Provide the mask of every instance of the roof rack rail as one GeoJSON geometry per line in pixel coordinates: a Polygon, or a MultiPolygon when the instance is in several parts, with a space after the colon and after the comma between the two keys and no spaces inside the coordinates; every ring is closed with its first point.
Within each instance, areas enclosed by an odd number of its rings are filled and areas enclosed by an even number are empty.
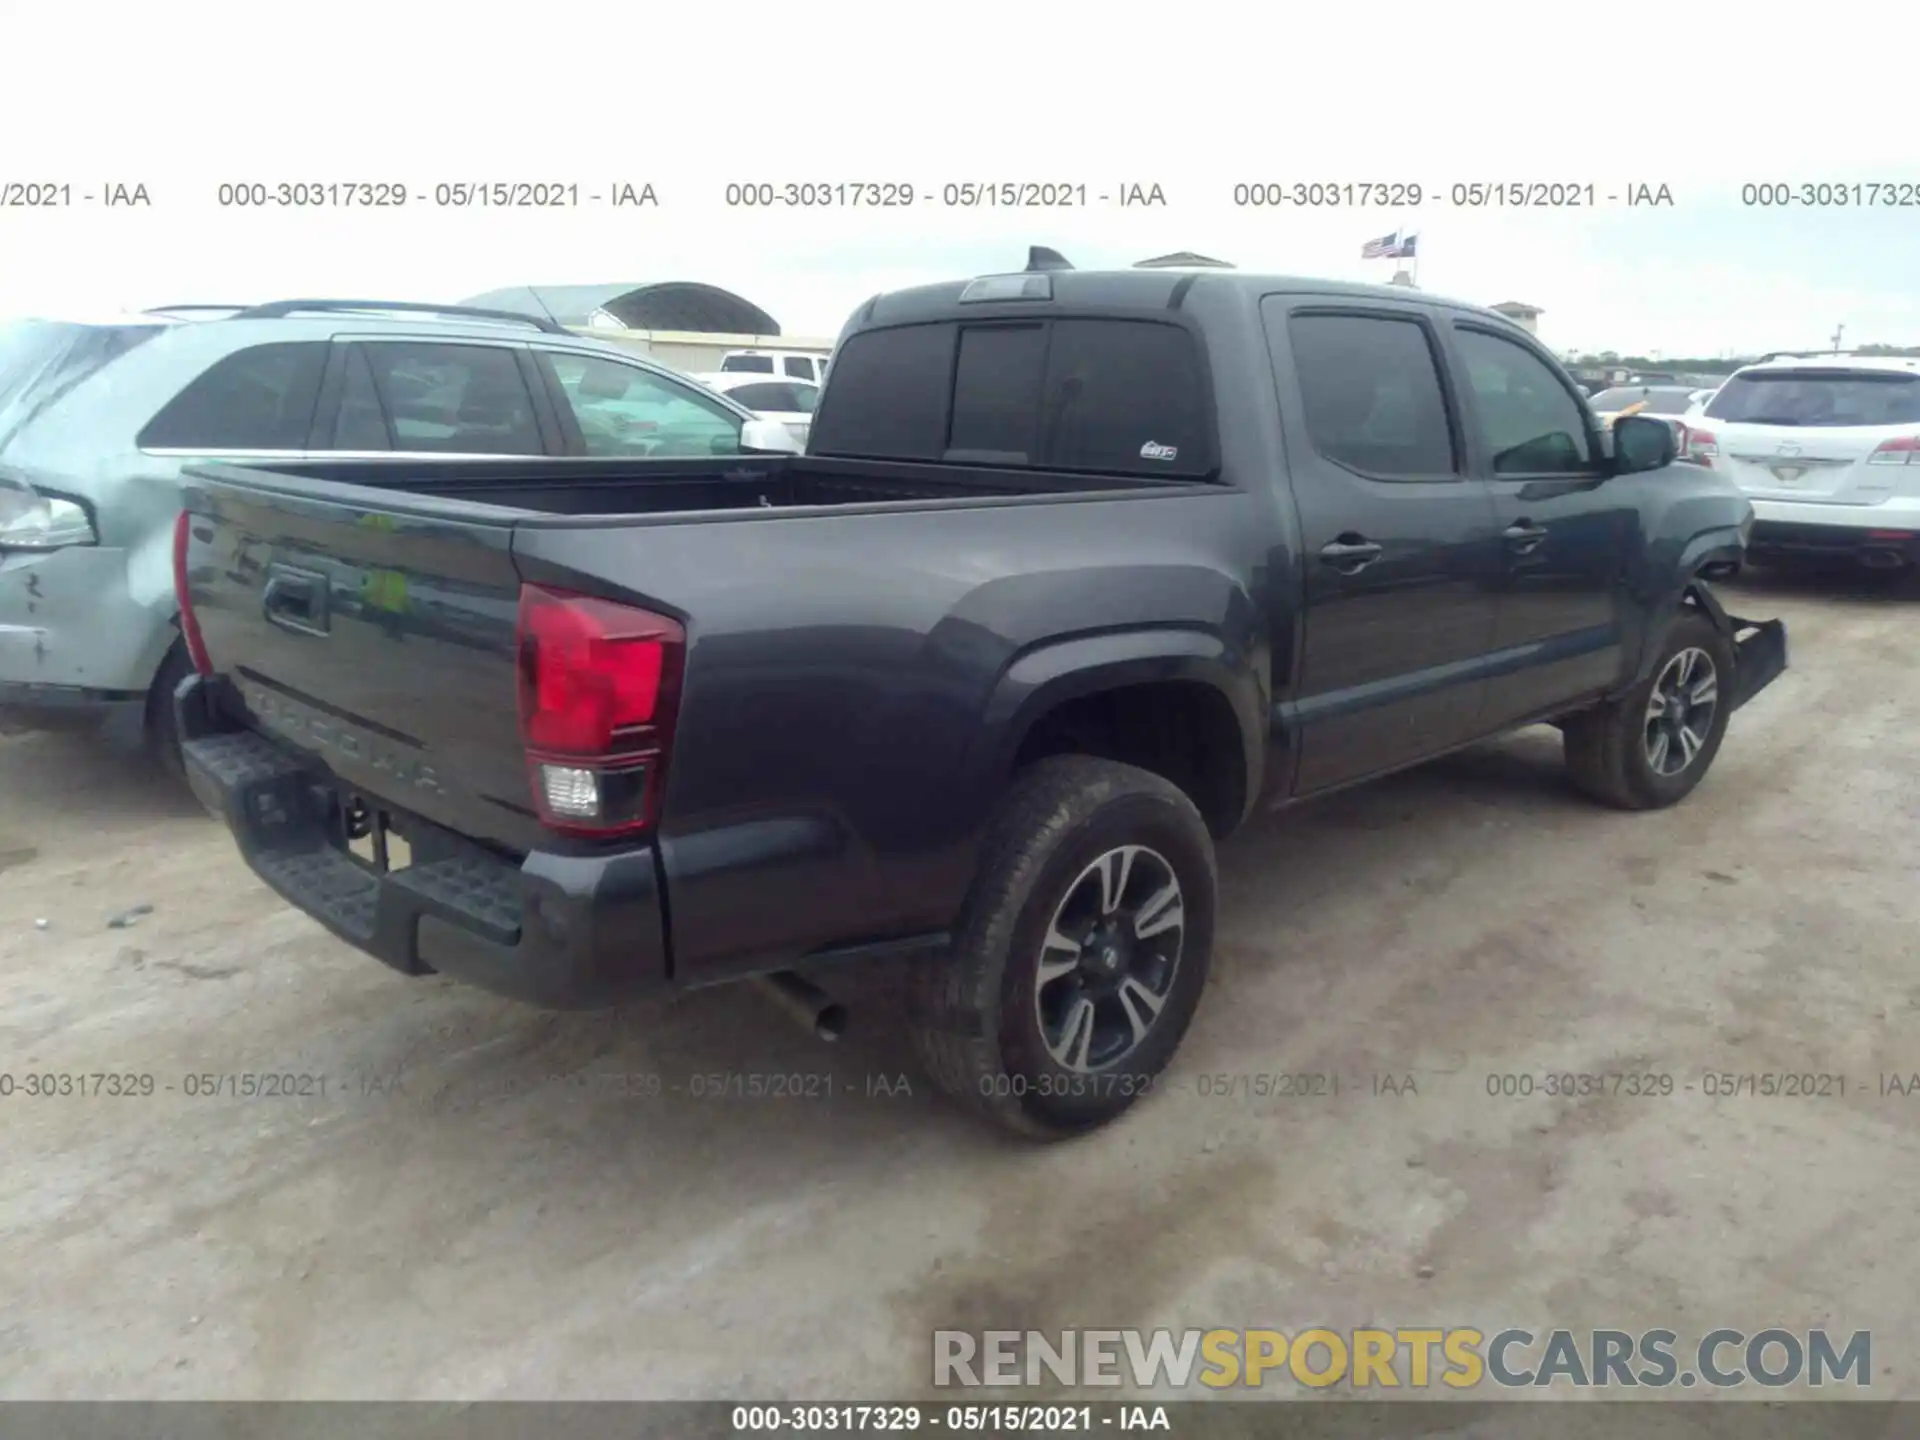
{"type": "Polygon", "coordinates": [[[381,312],[446,316],[452,318],[467,318],[528,325],[546,333],[566,335],[572,334],[553,319],[514,311],[410,301],[295,299],[256,305],[240,310],[234,318],[284,318],[301,313],[336,313],[381,312]]]}
{"type": "Polygon", "coordinates": [[[190,312],[213,311],[235,313],[251,308],[251,302],[230,304],[186,303],[147,307],[142,313],[159,315],[190,312]]]}
{"type": "MultiPolygon", "coordinates": [[[[1794,351],[1772,352],[1761,357],[1760,361],[1751,363],[1766,363],[1781,359],[1813,359],[1863,357],[1867,352],[1859,350],[1796,350],[1794,351]]],[[[1878,358],[1902,358],[1900,357],[1874,357],[1878,358]]]]}

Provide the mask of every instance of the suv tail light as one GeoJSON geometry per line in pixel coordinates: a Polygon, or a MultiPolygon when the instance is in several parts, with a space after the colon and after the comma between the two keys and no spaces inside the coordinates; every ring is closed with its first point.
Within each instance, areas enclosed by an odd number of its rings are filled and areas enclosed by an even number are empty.
{"type": "Polygon", "coordinates": [[[1681,429],[1679,459],[1711,468],[1713,460],[1718,454],[1717,437],[1713,432],[1682,425],[1681,429]]]}
{"type": "Polygon", "coordinates": [[[517,636],[520,722],[536,807],[544,824],[558,832],[588,836],[632,834],[650,828],[656,820],[684,670],[685,633],[678,621],[643,609],[531,585],[521,586],[517,636]]]}
{"type": "Polygon", "coordinates": [[[1920,455],[1920,434],[1891,438],[1879,445],[1869,457],[1868,463],[1876,465],[1920,463],[1915,457],[1920,455]]]}
{"type": "Polygon", "coordinates": [[[191,602],[191,592],[187,561],[190,538],[191,514],[183,509],[177,516],[173,540],[173,578],[180,629],[191,661],[197,673],[209,677],[214,673],[191,602]]]}

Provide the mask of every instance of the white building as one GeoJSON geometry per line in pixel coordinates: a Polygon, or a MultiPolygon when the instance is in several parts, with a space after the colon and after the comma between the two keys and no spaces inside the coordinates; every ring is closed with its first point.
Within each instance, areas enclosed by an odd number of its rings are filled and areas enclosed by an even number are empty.
{"type": "Polygon", "coordinates": [[[1537,324],[1538,318],[1543,312],[1541,308],[1520,302],[1508,301],[1492,305],[1490,309],[1507,317],[1531,334],[1538,334],[1537,324]]]}

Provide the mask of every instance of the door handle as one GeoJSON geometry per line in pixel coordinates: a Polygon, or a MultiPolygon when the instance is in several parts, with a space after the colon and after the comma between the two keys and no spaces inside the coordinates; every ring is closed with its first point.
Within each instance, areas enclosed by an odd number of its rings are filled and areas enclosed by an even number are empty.
{"type": "Polygon", "coordinates": [[[269,567],[269,576],[262,595],[262,607],[266,620],[281,628],[314,636],[326,636],[330,631],[329,594],[326,576],[275,563],[269,567]]]}
{"type": "Polygon", "coordinates": [[[1549,532],[1545,527],[1535,526],[1530,521],[1522,519],[1503,530],[1503,537],[1514,552],[1521,554],[1529,553],[1538,547],[1548,536],[1549,532]]]}
{"type": "Polygon", "coordinates": [[[1323,546],[1319,553],[1321,560],[1345,574],[1356,574],[1383,554],[1383,546],[1356,536],[1351,539],[1338,539],[1323,546]]]}

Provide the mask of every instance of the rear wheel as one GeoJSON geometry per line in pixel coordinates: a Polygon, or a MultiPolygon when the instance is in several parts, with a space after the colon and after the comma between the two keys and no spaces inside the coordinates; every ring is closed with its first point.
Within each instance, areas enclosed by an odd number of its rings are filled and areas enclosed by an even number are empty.
{"type": "Polygon", "coordinates": [[[1057,1139],[1109,1123],[1150,1090],[1188,1028],[1206,981],[1210,958],[1216,889],[1212,840],[1194,804],[1178,788],[1148,771],[1091,757],[1067,756],[1042,761],[1023,775],[1009,794],[983,848],[980,868],[952,949],[916,964],[909,1010],[915,1042],[935,1082],[950,1095],[1008,1128],[1032,1136],[1057,1139]]]}
{"type": "Polygon", "coordinates": [[[176,641],[165,657],[148,694],[146,705],[146,739],[149,750],[158,764],[170,775],[184,780],[185,772],[172,696],[182,680],[193,673],[193,665],[183,641],[176,641]]]}
{"type": "Polygon", "coordinates": [[[1569,718],[1563,727],[1567,771],[1577,787],[1597,799],[1623,809],[1653,809],[1675,804],[1689,794],[1709,770],[1725,734],[1730,714],[1725,700],[1732,681],[1734,657],[1728,638],[1704,615],[1690,609],[1681,612],[1669,630],[1650,676],[1622,698],[1569,718]]]}

